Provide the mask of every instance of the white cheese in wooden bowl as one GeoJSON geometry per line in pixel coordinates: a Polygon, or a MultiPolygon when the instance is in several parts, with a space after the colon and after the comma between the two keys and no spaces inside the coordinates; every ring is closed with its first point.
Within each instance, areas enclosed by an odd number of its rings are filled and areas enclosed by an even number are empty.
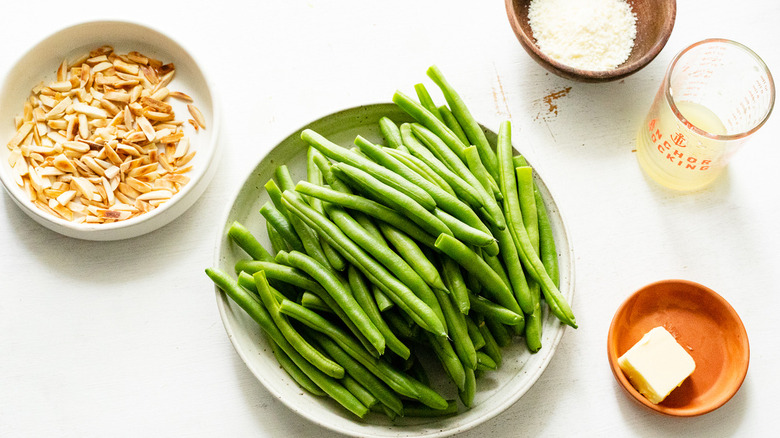
{"type": "Polygon", "coordinates": [[[602,71],[614,69],[627,60],[633,48],[636,35],[636,16],[631,7],[625,0],[531,0],[528,12],[528,20],[539,49],[552,59],[573,68],[592,71],[602,71]]]}

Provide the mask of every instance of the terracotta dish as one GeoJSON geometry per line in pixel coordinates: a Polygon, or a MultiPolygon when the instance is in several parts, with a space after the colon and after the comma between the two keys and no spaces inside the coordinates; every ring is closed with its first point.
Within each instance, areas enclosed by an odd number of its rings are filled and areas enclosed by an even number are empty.
{"type": "Polygon", "coordinates": [[[549,57],[539,49],[528,21],[528,11],[531,0],[505,0],[507,15],[514,33],[527,53],[538,63],[547,70],[561,77],[586,82],[605,82],[623,78],[643,68],[658,55],[665,45],[673,29],[676,15],[676,0],[627,0],[637,17],[637,35],[634,42],[634,47],[628,59],[615,69],[604,71],[590,71],[577,69],[558,62],[549,57]]]}
{"type": "Polygon", "coordinates": [[[736,311],[719,295],[705,286],[686,280],[664,280],[645,286],[630,296],[618,309],[612,321],[608,336],[607,353],[612,372],[619,383],[634,400],[660,413],[675,416],[696,416],[712,411],[726,403],[739,389],[747,373],[749,361],[749,347],[747,333],[736,311]],[[696,370],[663,401],[656,405],[650,402],[634,388],[617,364],[617,359],[638,341],[647,331],[658,326],[664,326],[689,353],[696,363],[696,370]]]}

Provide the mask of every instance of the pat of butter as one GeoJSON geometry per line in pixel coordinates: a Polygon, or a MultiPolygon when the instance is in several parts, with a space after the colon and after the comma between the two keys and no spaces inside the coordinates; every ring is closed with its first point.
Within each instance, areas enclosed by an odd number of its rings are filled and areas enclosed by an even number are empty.
{"type": "Polygon", "coordinates": [[[618,359],[618,364],[636,389],[654,404],[660,403],[694,371],[695,363],[693,359],[668,331],[662,327],[656,327],[644,335],[642,339],[618,359]]]}

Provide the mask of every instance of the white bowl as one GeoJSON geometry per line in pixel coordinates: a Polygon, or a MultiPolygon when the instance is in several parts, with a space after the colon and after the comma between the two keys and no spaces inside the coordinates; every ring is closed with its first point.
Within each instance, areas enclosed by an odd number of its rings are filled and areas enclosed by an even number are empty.
{"type": "MultiPolygon", "coordinates": [[[[300,415],[322,426],[348,435],[364,437],[441,437],[465,431],[496,416],[517,401],[537,380],[551,360],[565,329],[552,314],[545,313],[543,327],[543,348],[535,354],[530,354],[522,340],[516,340],[510,347],[503,349],[503,363],[497,371],[487,372],[477,380],[477,390],[473,407],[454,416],[442,418],[400,418],[392,422],[382,415],[370,412],[365,419],[358,419],[330,399],[308,395],[280,368],[259,326],[220,290],[216,288],[217,302],[223,323],[234,348],[250,370],[271,394],[300,415]]],[[[288,166],[295,181],[305,179],[307,146],[300,138],[300,130],[311,128],[340,145],[350,146],[358,133],[372,141],[381,142],[378,126],[379,117],[387,116],[397,122],[410,120],[395,104],[376,104],[352,108],[323,117],[298,130],[275,146],[249,174],[230,205],[217,240],[214,265],[226,272],[234,272],[235,262],[248,256],[226,237],[228,229],[235,219],[246,226],[266,248],[270,248],[263,217],[259,213],[259,209],[269,198],[263,187],[273,176],[276,167],[284,163],[288,166]]],[[[573,253],[562,218],[548,189],[540,178],[535,179],[548,210],[559,255],[561,293],[571,302],[574,283],[573,253]]],[[[457,394],[442,376],[437,382],[444,385],[434,386],[447,398],[457,398],[457,394]]],[[[488,138],[495,141],[495,133],[488,132],[488,138]]]]}
{"type": "MultiPolygon", "coordinates": [[[[168,201],[148,213],[123,221],[105,224],[78,224],[61,219],[39,209],[31,202],[25,191],[16,184],[8,160],[9,151],[7,147],[0,147],[0,178],[7,192],[18,206],[35,221],[52,230],[67,236],[90,240],[118,240],[145,234],[167,224],[188,209],[204,191],[216,170],[219,156],[217,139],[220,126],[219,109],[213,92],[204,72],[192,56],[179,44],[160,32],[135,23],[112,21],[98,21],[79,24],[56,32],[33,47],[14,65],[5,78],[0,96],[0,138],[4,142],[10,140],[15,131],[13,121],[15,116],[21,115],[24,103],[33,87],[42,81],[49,82],[56,78],[56,70],[63,59],[74,59],[104,45],[112,45],[117,53],[126,53],[134,50],[176,66],[176,74],[168,88],[189,94],[205,117],[206,129],[196,133],[191,127],[185,128],[193,149],[198,150],[191,162],[193,169],[186,174],[191,181],[168,201]]],[[[169,99],[179,117],[189,117],[185,104],[169,99]]]]}

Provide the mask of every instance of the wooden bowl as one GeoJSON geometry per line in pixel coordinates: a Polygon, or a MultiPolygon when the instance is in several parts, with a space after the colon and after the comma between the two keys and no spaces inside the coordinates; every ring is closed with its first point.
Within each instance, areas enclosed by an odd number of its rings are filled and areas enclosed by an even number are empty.
{"type": "Polygon", "coordinates": [[[531,0],[505,0],[507,14],[512,28],[517,38],[525,50],[536,62],[549,71],[561,77],[584,82],[605,82],[623,78],[638,71],[644,67],[658,55],[665,45],[673,29],[676,13],[676,0],[627,0],[637,17],[636,26],[637,33],[632,51],[628,59],[615,69],[603,71],[593,71],[583,70],[571,67],[554,60],[542,52],[537,45],[528,21],[528,11],[531,0]]]}
{"type": "Polygon", "coordinates": [[[663,414],[685,417],[701,415],[716,409],[726,403],[739,390],[748,370],[749,358],[749,345],[746,331],[737,313],[724,298],[705,286],[687,280],[664,280],[647,285],[630,296],[618,309],[609,328],[607,347],[609,361],[613,374],[620,385],[636,402],[663,414]],[[661,403],[653,404],[638,392],[631,384],[618,365],[617,360],[650,330],[658,325],[666,328],[694,359],[696,367],[693,373],[661,403]]]}

